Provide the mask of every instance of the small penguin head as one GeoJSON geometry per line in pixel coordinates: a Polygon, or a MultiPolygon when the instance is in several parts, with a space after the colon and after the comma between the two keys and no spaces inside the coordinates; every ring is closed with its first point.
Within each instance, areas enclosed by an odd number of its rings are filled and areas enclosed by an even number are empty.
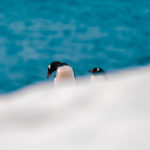
{"type": "Polygon", "coordinates": [[[47,78],[49,78],[52,73],[57,70],[58,66],[59,67],[61,63],[62,62],[56,61],[53,62],[48,65],[48,73],[47,78]]]}
{"type": "Polygon", "coordinates": [[[89,70],[89,72],[95,75],[98,74],[105,73],[103,69],[98,67],[96,67],[91,70],[89,70]]]}

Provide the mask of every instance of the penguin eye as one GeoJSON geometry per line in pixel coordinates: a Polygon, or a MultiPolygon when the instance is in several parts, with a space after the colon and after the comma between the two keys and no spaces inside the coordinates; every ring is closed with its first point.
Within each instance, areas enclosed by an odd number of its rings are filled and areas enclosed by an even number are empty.
{"type": "Polygon", "coordinates": [[[52,66],[48,65],[48,69],[52,68],[50,67],[52,66]]]}

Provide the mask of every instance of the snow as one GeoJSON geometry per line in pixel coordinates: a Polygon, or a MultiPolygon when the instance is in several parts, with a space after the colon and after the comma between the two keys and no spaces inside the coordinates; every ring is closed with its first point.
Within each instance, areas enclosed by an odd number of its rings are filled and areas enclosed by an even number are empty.
{"type": "Polygon", "coordinates": [[[149,150],[150,148],[149,140],[150,128],[150,67],[148,67],[129,70],[108,75],[106,80],[98,80],[95,82],[90,82],[87,78],[79,80],[76,85],[72,86],[66,85],[54,88],[50,82],[36,84],[13,93],[6,95],[0,96],[0,150],[44,150],[103,150],[149,150]]]}

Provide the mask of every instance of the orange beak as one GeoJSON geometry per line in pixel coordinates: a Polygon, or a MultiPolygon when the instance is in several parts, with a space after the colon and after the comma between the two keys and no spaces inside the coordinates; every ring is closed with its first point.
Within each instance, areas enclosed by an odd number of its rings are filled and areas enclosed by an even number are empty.
{"type": "Polygon", "coordinates": [[[88,71],[91,73],[93,73],[93,70],[88,71]]]}
{"type": "Polygon", "coordinates": [[[50,74],[48,72],[47,78],[49,78],[50,74]]]}

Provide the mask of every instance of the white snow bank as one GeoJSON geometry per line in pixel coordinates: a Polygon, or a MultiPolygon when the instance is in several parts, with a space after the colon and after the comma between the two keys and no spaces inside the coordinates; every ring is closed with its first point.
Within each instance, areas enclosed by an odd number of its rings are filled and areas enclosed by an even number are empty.
{"type": "Polygon", "coordinates": [[[71,87],[65,86],[58,88],[54,88],[50,86],[50,83],[45,83],[29,87],[12,94],[0,97],[0,150],[149,150],[150,148],[149,136],[150,132],[150,67],[146,67],[146,68],[134,70],[127,73],[119,73],[115,75],[109,75],[105,81],[98,81],[94,83],[90,83],[89,81],[81,81],[76,85],[71,87]]]}

